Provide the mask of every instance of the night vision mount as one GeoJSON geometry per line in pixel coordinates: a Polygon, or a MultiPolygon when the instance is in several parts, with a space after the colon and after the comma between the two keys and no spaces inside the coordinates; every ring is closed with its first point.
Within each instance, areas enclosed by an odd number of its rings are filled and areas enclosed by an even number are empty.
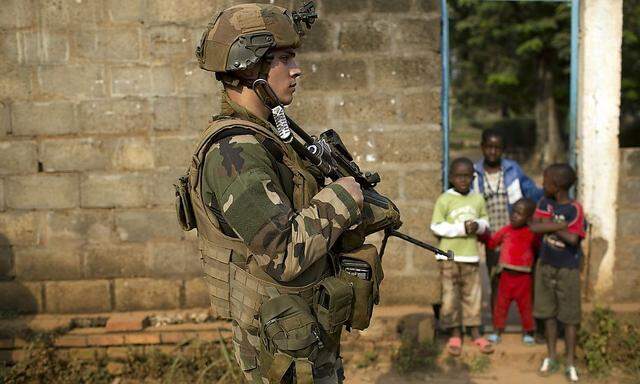
{"type": "Polygon", "coordinates": [[[292,11],[292,17],[297,33],[301,36],[305,34],[305,30],[302,24],[305,25],[307,30],[310,30],[312,25],[317,20],[318,16],[316,12],[316,8],[315,1],[312,0],[305,3],[301,8],[296,11],[292,11]]]}

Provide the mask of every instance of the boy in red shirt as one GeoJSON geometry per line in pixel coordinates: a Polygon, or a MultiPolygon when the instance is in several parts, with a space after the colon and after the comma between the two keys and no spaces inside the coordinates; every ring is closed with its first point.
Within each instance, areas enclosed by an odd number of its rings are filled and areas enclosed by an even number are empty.
{"type": "Polygon", "coordinates": [[[514,204],[510,218],[510,224],[503,227],[497,232],[490,236],[483,239],[488,249],[500,248],[498,267],[500,274],[495,305],[493,314],[494,333],[487,338],[494,343],[499,343],[503,332],[510,304],[515,300],[518,306],[523,328],[523,344],[532,345],[536,342],[531,334],[534,329],[534,322],[532,312],[532,277],[531,273],[534,260],[534,248],[536,240],[536,236],[527,225],[535,210],[535,204],[531,199],[521,198],[514,204]]]}

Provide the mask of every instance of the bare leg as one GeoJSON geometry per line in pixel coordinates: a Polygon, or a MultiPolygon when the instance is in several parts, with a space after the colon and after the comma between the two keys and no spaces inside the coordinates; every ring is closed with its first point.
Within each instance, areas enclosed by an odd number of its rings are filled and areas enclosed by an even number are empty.
{"type": "Polygon", "coordinates": [[[461,331],[460,327],[455,327],[451,329],[451,336],[454,337],[460,338],[461,336],[461,331]]]}
{"type": "Polygon", "coordinates": [[[555,318],[545,319],[546,336],[547,340],[548,357],[553,360],[557,360],[556,352],[557,330],[557,323],[555,318]]]}
{"type": "Polygon", "coordinates": [[[473,340],[477,339],[477,338],[481,337],[479,330],[479,327],[470,327],[471,331],[471,335],[473,340]]]}
{"type": "Polygon", "coordinates": [[[566,359],[566,366],[574,366],[575,354],[575,350],[577,335],[577,327],[574,325],[565,325],[565,337],[566,359]]]}

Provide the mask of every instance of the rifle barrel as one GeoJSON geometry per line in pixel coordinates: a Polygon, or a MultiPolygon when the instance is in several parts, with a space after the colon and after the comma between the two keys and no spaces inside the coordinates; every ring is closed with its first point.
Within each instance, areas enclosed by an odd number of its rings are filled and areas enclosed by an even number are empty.
{"type": "Polygon", "coordinates": [[[391,230],[388,232],[390,236],[394,236],[400,238],[413,244],[428,250],[434,253],[442,255],[448,258],[452,258],[453,255],[451,251],[446,252],[438,248],[427,243],[423,242],[405,234],[399,232],[395,230],[391,230]]]}

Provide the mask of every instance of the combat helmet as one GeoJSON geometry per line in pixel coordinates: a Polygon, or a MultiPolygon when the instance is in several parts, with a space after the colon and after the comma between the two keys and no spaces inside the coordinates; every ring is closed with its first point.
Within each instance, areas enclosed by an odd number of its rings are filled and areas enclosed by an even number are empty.
{"type": "Polygon", "coordinates": [[[297,48],[300,44],[300,38],[304,33],[303,23],[309,29],[317,17],[313,1],[309,1],[300,10],[290,13],[287,9],[269,4],[246,4],[230,7],[217,14],[208,25],[196,49],[196,56],[201,68],[208,71],[215,72],[219,80],[225,80],[220,75],[227,74],[231,75],[237,72],[253,68],[263,59],[267,59],[269,50],[277,48],[297,48]]]}

